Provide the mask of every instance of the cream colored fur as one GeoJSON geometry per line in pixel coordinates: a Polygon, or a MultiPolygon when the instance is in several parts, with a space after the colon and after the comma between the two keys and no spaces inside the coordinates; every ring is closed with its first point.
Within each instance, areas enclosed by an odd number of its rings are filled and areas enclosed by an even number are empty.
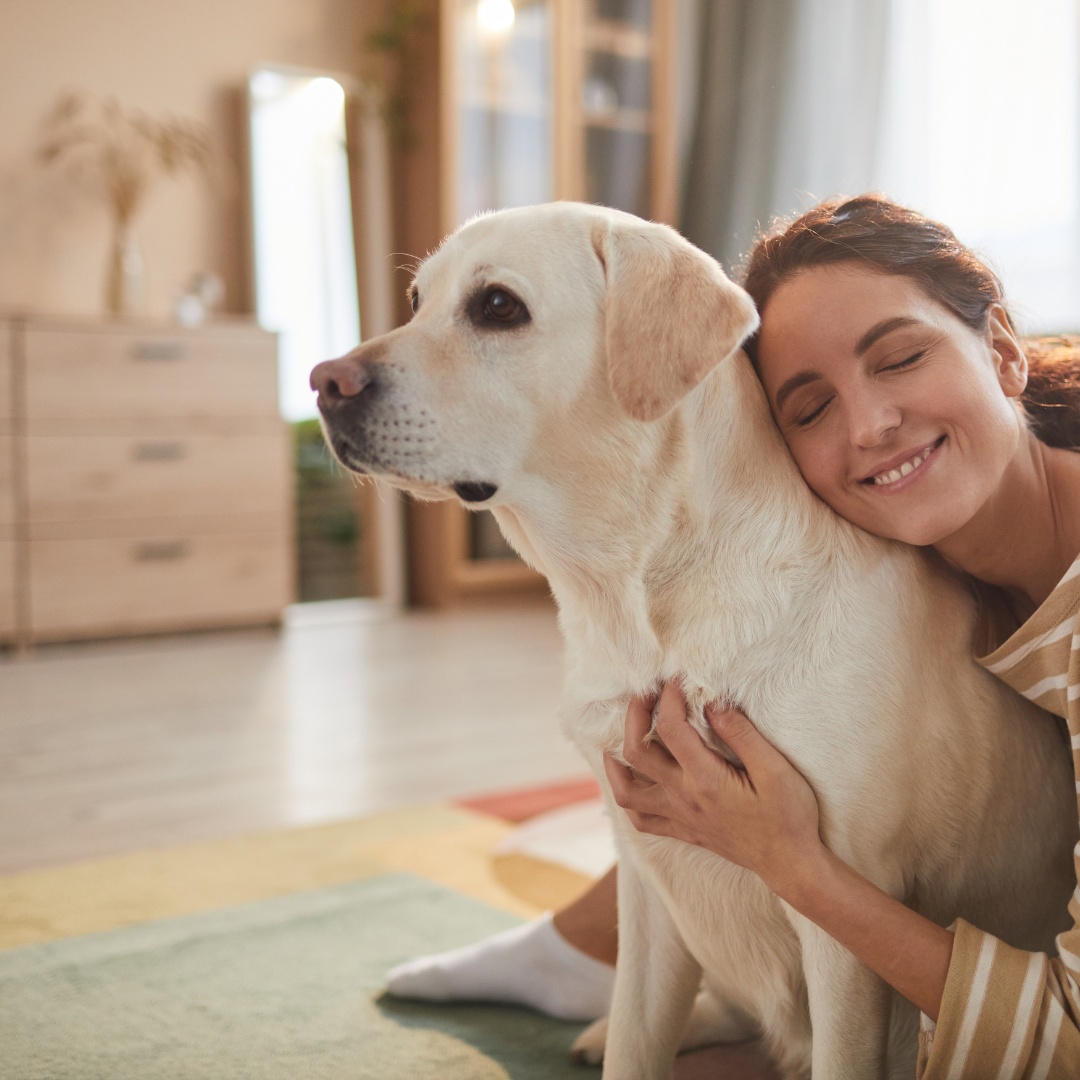
{"type": "MultiPolygon", "coordinates": [[[[491,506],[511,544],[552,583],[567,648],[564,726],[603,783],[602,752],[619,752],[627,697],[679,675],[685,680],[696,727],[708,736],[700,708],[713,697],[737,703],[806,776],[820,799],[823,839],[858,871],[943,925],[960,915],[1024,948],[1050,948],[1071,890],[1075,811],[1069,756],[1055,724],[972,662],[973,601],[964,587],[917,551],[873,538],[838,518],[808,492],[773,425],[760,384],[738,345],[757,322],[751,304],[710,259],[669,230],[614,211],[563,203],[486,215],[462,227],[417,272],[420,308],[411,323],[337,361],[362,372],[370,387],[327,418],[327,434],[345,464],[383,477],[423,497],[447,498],[459,481],[497,484],[491,506]],[[531,321],[512,329],[475,325],[468,299],[494,283],[511,290],[528,306],[531,321]]],[[[700,984],[710,993],[716,1032],[731,1039],[760,1028],[784,1076],[844,1080],[913,1075],[915,1012],[831,938],[786,907],[753,875],[699,848],[635,832],[613,806],[619,856],[620,954],[604,1069],[607,1080],[666,1078],[700,984]]],[[[596,1055],[603,1027],[586,1034],[579,1050],[596,1055]]],[[[705,1041],[703,1012],[692,1037],[705,1041]]]]}

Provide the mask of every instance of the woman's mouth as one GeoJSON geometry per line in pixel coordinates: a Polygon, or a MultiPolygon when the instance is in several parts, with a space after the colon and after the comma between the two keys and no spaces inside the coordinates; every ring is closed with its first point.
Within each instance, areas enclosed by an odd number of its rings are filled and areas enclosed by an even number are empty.
{"type": "Polygon", "coordinates": [[[879,487],[891,487],[898,484],[920,470],[945,441],[945,436],[941,435],[935,442],[915,453],[908,459],[880,472],[865,478],[862,483],[879,487]]]}

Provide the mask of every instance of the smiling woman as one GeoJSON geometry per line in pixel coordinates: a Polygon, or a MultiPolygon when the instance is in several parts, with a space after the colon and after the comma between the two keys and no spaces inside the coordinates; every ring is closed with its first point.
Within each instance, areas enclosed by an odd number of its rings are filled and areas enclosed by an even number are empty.
{"type": "Polygon", "coordinates": [[[769,301],[760,343],[762,381],[774,404],[774,413],[808,485],[844,517],[877,534],[919,545],[935,543],[972,518],[989,497],[1016,451],[1022,428],[1014,402],[1025,386],[1024,353],[999,304],[987,309],[985,329],[976,332],[910,278],[844,265],[809,269],[776,290],[769,301]],[[949,490],[952,498],[935,497],[949,490]]]}
{"type": "MultiPolygon", "coordinates": [[[[1021,467],[1016,452],[1027,420],[1021,400],[1028,382],[1028,357],[1005,308],[1002,287],[994,274],[944,226],[876,195],[822,203],[793,222],[783,222],[758,244],[747,266],[746,285],[763,315],[763,330],[747,347],[766,389],[777,421],[810,488],[838,512],[873,533],[919,545],[934,544],[974,519],[1004,475],[1021,467]]],[[[1075,382],[1076,364],[1062,363],[1067,347],[1039,366],[1038,386],[1047,404],[1038,409],[1043,427],[1050,423],[1052,388],[1075,382]]]]}
{"type": "MultiPolygon", "coordinates": [[[[1009,603],[1019,628],[980,661],[989,671],[1069,724],[1074,771],[1080,776],[1080,717],[1074,660],[1080,575],[1080,458],[1061,449],[1074,446],[1080,404],[1077,341],[1067,337],[1026,347],[1017,337],[995,276],[942,225],[876,195],[826,202],[764,237],[750,256],[745,282],[761,314],[762,328],[748,348],[787,446],[809,486],[833,511],[876,534],[928,547],[1009,603]],[[1022,399],[1029,389],[1029,351],[1036,369],[1030,417],[1022,399]]],[[[1080,951],[1080,889],[1068,907],[1072,926],[1056,937],[1056,956],[1023,952],[959,919],[948,932],[889,898],[816,841],[817,816],[796,771],[737,708],[718,709],[708,716],[713,732],[735,750],[745,767],[736,771],[690,736],[674,770],[640,760],[654,704],[638,700],[627,715],[624,754],[634,770],[606,761],[616,798],[642,832],[684,839],[753,870],[796,910],[831,935],[923,1011],[919,1078],[1080,1076],[1080,1037],[1075,1020],[1080,951]]],[[[669,683],[658,706],[679,722],[674,734],[655,721],[669,750],[687,732],[685,703],[669,683]]]]}

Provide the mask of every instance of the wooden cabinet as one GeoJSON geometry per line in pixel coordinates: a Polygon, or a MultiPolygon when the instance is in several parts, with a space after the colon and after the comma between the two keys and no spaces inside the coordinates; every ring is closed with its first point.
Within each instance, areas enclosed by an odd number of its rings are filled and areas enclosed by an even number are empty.
{"type": "Polygon", "coordinates": [[[31,639],[41,641],[271,622],[277,621],[288,598],[288,570],[282,543],[265,522],[255,522],[247,529],[239,522],[227,522],[230,531],[216,535],[200,522],[143,523],[128,535],[108,536],[81,531],[74,536],[39,534],[29,544],[31,639]]]}
{"type": "Polygon", "coordinates": [[[26,439],[27,502],[30,521],[36,526],[52,523],[83,523],[144,518],[256,515],[281,512],[282,478],[291,469],[285,442],[278,433],[182,433],[182,424],[154,434],[31,434],[26,439]]]}
{"type": "MultiPolygon", "coordinates": [[[[277,339],[245,321],[221,322],[196,330],[140,324],[35,319],[12,321],[7,327],[10,398],[11,550],[5,563],[0,530],[0,573],[12,598],[12,619],[3,630],[4,585],[0,585],[0,636],[27,642],[274,622],[293,597],[292,470],[288,428],[277,412],[277,339]]],[[[0,498],[3,494],[3,461],[0,457],[0,498]]]]}
{"type": "MultiPolygon", "coordinates": [[[[677,209],[676,128],[674,92],[675,0],[516,0],[515,4],[473,0],[440,0],[440,201],[443,233],[481,211],[562,199],[596,202],[674,225],[677,209]]],[[[490,514],[471,515],[455,503],[414,503],[410,508],[410,593],[414,602],[439,607],[476,593],[544,586],[542,581],[497,541],[490,514]]]]}
{"type": "Polygon", "coordinates": [[[17,638],[18,628],[16,579],[17,581],[16,546],[14,539],[4,536],[0,526],[0,642],[14,642],[17,638]]]}
{"type": "Polygon", "coordinates": [[[446,232],[480,211],[560,199],[596,202],[674,225],[677,211],[676,123],[673,79],[676,0],[517,0],[513,6],[484,0],[441,0],[442,217],[446,232]]]}
{"type": "Polygon", "coordinates": [[[0,321],[0,642],[14,640],[18,624],[17,581],[16,559],[17,555],[16,475],[15,456],[16,450],[14,401],[15,397],[15,370],[12,358],[12,335],[10,327],[0,321]]]}

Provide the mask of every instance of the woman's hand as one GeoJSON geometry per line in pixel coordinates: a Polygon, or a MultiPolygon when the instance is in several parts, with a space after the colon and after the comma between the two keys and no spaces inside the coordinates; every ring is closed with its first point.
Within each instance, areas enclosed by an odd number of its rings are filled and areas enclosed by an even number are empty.
{"type": "Polygon", "coordinates": [[[740,770],[708,747],[686,719],[686,699],[677,683],[667,683],[660,697],[655,726],[663,744],[645,741],[652,725],[653,700],[632,699],[625,719],[623,756],[631,769],[605,754],[605,767],[617,804],[626,810],[631,822],[639,831],[675,838],[704,848],[757,873],[776,893],[783,895],[785,881],[822,853],[817,798],[801,774],[761,735],[746,716],[737,710],[706,706],[705,715],[714,732],[744,764],[740,770]]]}
{"type": "Polygon", "coordinates": [[[650,730],[653,700],[634,699],[627,710],[623,754],[631,769],[605,754],[605,767],[617,801],[638,830],[696,844],[757,873],[769,888],[836,939],[930,1017],[937,1019],[951,958],[954,936],[879,889],[824,847],[820,839],[817,800],[803,776],[736,710],[705,709],[709,725],[746,766],[741,770],[707,747],[686,719],[686,701],[679,686],[669,682],[660,696],[656,727],[664,745],[644,742],[650,730]]]}

